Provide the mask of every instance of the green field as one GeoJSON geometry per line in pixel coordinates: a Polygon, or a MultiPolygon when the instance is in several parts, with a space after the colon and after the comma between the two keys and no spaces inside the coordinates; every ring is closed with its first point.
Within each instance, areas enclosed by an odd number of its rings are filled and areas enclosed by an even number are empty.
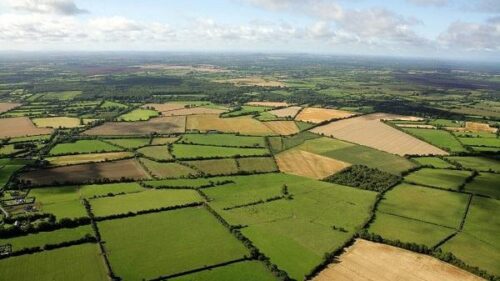
{"type": "Polygon", "coordinates": [[[98,226],[109,253],[110,262],[116,274],[125,280],[136,280],[149,279],[165,275],[169,275],[194,269],[242,258],[249,253],[242,243],[232,236],[228,230],[218,222],[216,218],[202,207],[198,208],[188,208],[156,213],[121,219],[99,222],[98,226]]]}
{"type": "Polygon", "coordinates": [[[464,191],[491,197],[493,198],[500,199],[500,190],[499,186],[500,182],[500,174],[488,173],[481,173],[473,179],[473,181],[465,185],[464,191]]]}
{"type": "Polygon", "coordinates": [[[449,189],[458,190],[459,188],[472,173],[471,171],[457,170],[439,169],[423,168],[408,175],[403,179],[406,181],[421,185],[428,186],[436,187],[445,189],[449,189]]]}
{"type": "Polygon", "coordinates": [[[453,168],[455,167],[451,164],[440,158],[436,157],[419,157],[415,158],[411,158],[421,165],[426,166],[431,166],[435,168],[443,168],[441,169],[448,168],[453,168]]]}
{"type": "Polygon", "coordinates": [[[29,98],[29,100],[34,101],[43,101],[54,100],[65,101],[72,100],[76,97],[82,94],[82,91],[62,91],[60,92],[50,92],[38,93],[29,98]]]}
{"type": "Polygon", "coordinates": [[[104,101],[100,106],[100,108],[105,109],[125,109],[129,107],[125,104],[119,103],[120,102],[108,101],[104,101]]]}
{"type": "Polygon", "coordinates": [[[204,160],[190,161],[182,162],[187,165],[207,175],[226,175],[235,174],[239,171],[236,160],[231,158],[229,159],[220,159],[204,160]]]}
{"type": "Polygon", "coordinates": [[[135,122],[136,121],[146,121],[150,119],[159,115],[160,113],[154,110],[146,109],[138,108],[140,109],[135,109],[130,112],[127,113],[119,116],[118,118],[117,116],[117,121],[135,122]]]}
{"type": "Polygon", "coordinates": [[[177,163],[162,163],[150,160],[146,158],[140,158],[141,162],[148,171],[150,173],[157,178],[179,178],[192,176],[200,174],[199,172],[193,169],[188,166],[177,163]]]}
{"type": "Polygon", "coordinates": [[[50,154],[53,155],[76,154],[90,153],[103,152],[108,152],[121,151],[121,148],[107,143],[99,140],[78,140],[71,143],[62,143],[58,144],[50,150],[50,154]]]}
{"type": "Polygon", "coordinates": [[[262,148],[266,147],[265,140],[263,137],[245,136],[239,136],[231,134],[186,134],[180,138],[179,143],[194,144],[198,144],[220,146],[245,147],[251,147],[262,148]]]}
{"type": "Polygon", "coordinates": [[[41,232],[34,234],[30,234],[7,239],[0,239],[0,245],[5,244],[11,244],[13,251],[17,251],[25,248],[38,247],[42,247],[48,244],[57,244],[63,242],[72,241],[80,239],[88,235],[93,235],[93,231],[90,225],[87,225],[74,228],[65,228],[53,231],[47,232],[41,232]]]}
{"type": "Polygon", "coordinates": [[[150,146],[142,147],[136,151],[140,153],[147,157],[153,158],[155,160],[172,160],[173,158],[171,154],[169,152],[167,146],[163,145],[159,145],[161,146],[150,146]]]}
{"type": "Polygon", "coordinates": [[[473,169],[479,171],[491,171],[500,172],[500,160],[496,160],[491,158],[481,157],[462,157],[456,156],[458,157],[447,157],[449,160],[457,162],[464,167],[469,169],[473,169]]]}
{"type": "Polygon", "coordinates": [[[171,281],[201,281],[199,280],[208,281],[232,281],[239,280],[243,275],[246,281],[276,281],[277,279],[263,264],[258,261],[247,261],[245,262],[240,262],[233,264],[213,269],[190,274],[175,278],[167,279],[171,281]]]}
{"type": "Polygon", "coordinates": [[[79,280],[107,281],[108,277],[104,263],[97,244],[90,244],[85,244],[46,251],[29,255],[24,255],[0,260],[0,275],[3,280],[30,281],[79,280]]]}
{"type": "Polygon", "coordinates": [[[24,166],[23,161],[15,160],[4,159],[0,159],[0,188],[7,184],[7,183],[13,174],[24,166]]]}
{"type": "Polygon", "coordinates": [[[148,138],[124,138],[122,139],[105,139],[105,141],[109,142],[118,146],[123,147],[129,149],[133,149],[149,145],[150,139],[148,138]]]}
{"type": "Polygon", "coordinates": [[[490,147],[498,149],[496,150],[500,149],[500,138],[459,138],[460,142],[465,145],[472,146],[483,146],[490,147]]]}
{"type": "Polygon", "coordinates": [[[378,207],[378,212],[386,213],[440,225],[445,227],[458,228],[464,214],[468,199],[468,195],[459,193],[407,184],[404,183],[397,186],[385,194],[384,198],[380,203],[378,207]]]}
{"type": "Polygon", "coordinates": [[[153,189],[140,192],[116,196],[112,197],[100,198],[90,200],[92,211],[96,217],[104,217],[117,214],[122,214],[130,212],[134,212],[178,205],[182,205],[195,202],[201,202],[202,200],[196,191],[192,190],[183,190],[167,189],[155,190],[153,189]]]}
{"type": "Polygon", "coordinates": [[[402,128],[403,130],[436,146],[451,152],[463,152],[466,150],[459,141],[450,133],[444,130],[428,129],[406,128],[402,128]]]}
{"type": "Polygon", "coordinates": [[[268,137],[269,141],[271,150],[275,153],[282,152],[280,151],[286,150],[299,145],[303,143],[308,140],[319,138],[320,138],[320,136],[316,134],[314,134],[310,132],[305,131],[293,136],[283,137],[268,137]]]}
{"type": "Polygon", "coordinates": [[[172,154],[178,159],[184,159],[205,158],[224,157],[247,156],[260,156],[269,154],[268,150],[264,148],[246,148],[224,147],[213,146],[203,145],[197,145],[173,144],[172,154]]]}
{"type": "Polygon", "coordinates": [[[239,171],[250,173],[256,173],[273,172],[278,170],[275,162],[273,158],[269,157],[250,157],[246,158],[242,158],[236,159],[238,165],[239,171]]]}
{"type": "Polygon", "coordinates": [[[429,121],[429,123],[428,124],[436,126],[447,127],[461,127],[463,123],[464,122],[454,120],[442,119],[436,119],[429,121]]]}
{"type": "Polygon", "coordinates": [[[194,179],[165,179],[161,180],[145,181],[142,183],[149,187],[155,188],[162,187],[183,187],[198,188],[202,186],[209,185],[212,181],[212,179],[201,178],[198,178],[194,179]]]}
{"type": "Polygon", "coordinates": [[[249,106],[245,105],[243,106],[242,106],[237,110],[225,113],[222,114],[222,117],[232,117],[246,115],[256,113],[264,112],[264,111],[272,109],[273,108],[261,106],[249,106]]]}

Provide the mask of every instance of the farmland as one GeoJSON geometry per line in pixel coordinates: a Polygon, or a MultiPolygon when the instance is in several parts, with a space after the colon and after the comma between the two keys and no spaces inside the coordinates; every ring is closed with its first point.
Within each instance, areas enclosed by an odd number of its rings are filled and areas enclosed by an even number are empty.
{"type": "Polygon", "coordinates": [[[265,143],[264,138],[260,137],[244,136],[238,136],[231,134],[186,134],[180,139],[180,143],[192,144],[215,145],[229,146],[238,147],[265,147],[265,143]]]}
{"type": "Polygon", "coordinates": [[[118,121],[135,122],[133,121],[146,121],[153,117],[155,117],[159,115],[157,111],[145,109],[135,109],[131,111],[118,117],[117,118],[118,121]]]}
{"type": "Polygon", "coordinates": [[[147,135],[155,132],[164,134],[175,133],[182,133],[185,129],[185,117],[180,116],[178,117],[167,117],[155,118],[148,121],[126,122],[109,122],[97,127],[88,130],[83,134],[90,135],[147,135]]]}
{"type": "Polygon", "coordinates": [[[205,132],[213,130],[228,133],[237,133],[249,135],[271,135],[275,133],[262,123],[256,120],[245,116],[232,118],[221,118],[216,115],[191,115],[187,117],[186,130],[205,132]]]}
{"type": "Polygon", "coordinates": [[[438,188],[458,190],[461,185],[464,184],[467,177],[471,176],[471,172],[467,171],[456,170],[436,169],[422,169],[412,173],[404,178],[404,180],[410,182],[426,186],[438,187],[438,188]]]}
{"type": "Polygon", "coordinates": [[[316,108],[308,107],[301,110],[295,118],[296,120],[306,122],[315,123],[319,123],[330,120],[335,119],[340,119],[352,116],[355,114],[347,111],[332,109],[316,108]]]}
{"type": "Polygon", "coordinates": [[[8,138],[16,137],[20,137],[40,135],[48,134],[52,133],[52,128],[37,128],[31,121],[31,120],[25,117],[18,117],[16,118],[4,118],[0,119],[0,138],[10,137],[8,138]]]}
{"type": "Polygon", "coordinates": [[[129,152],[109,152],[107,153],[93,153],[74,155],[67,155],[51,157],[47,157],[46,159],[50,164],[58,166],[80,164],[94,162],[103,162],[133,157],[133,153],[129,152]]]}
{"type": "Polygon", "coordinates": [[[78,127],[83,124],[81,124],[81,120],[77,118],[67,117],[51,117],[47,118],[36,118],[32,120],[34,124],[38,127],[55,128],[73,128],[78,127]]]}
{"type": "Polygon", "coordinates": [[[106,152],[110,152],[123,150],[118,147],[104,142],[99,140],[78,140],[72,143],[62,143],[55,146],[50,152],[51,155],[55,155],[76,154],[85,153],[106,152]]]}
{"type": "Polygon", "coordinates": [[[409,133],[426,141],[436,146],[447,150],[451,152],[460,152],[464,151],[464,148],[460,142],[450,133],[446,131],[441,130],[429,129],[404,128],[404,131],[409,133]]]}
{"type": "Polygon", "coordinates": [[[243,148],[227,147],[223,147],[204,145],[194,145],[174,144],[172,149],[172,153],[176,158],[181,159],[211,158],[217,157],[221,157],[248,156],[259,156],[266,155],[269,153],[267,149],[259,148],[243,148]]]}

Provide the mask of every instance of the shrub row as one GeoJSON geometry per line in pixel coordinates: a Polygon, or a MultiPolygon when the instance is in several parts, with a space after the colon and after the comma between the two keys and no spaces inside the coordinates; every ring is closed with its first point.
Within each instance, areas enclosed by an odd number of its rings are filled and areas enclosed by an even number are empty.
{"type": "Polygon", "coordinates": [[[201,206],[203,203],[199,202],[192,202],[194,203],[189,203],[187,204],[170,206],[146,210],[140,210],[142,211],[124,213],[111,215],[103,217],[95,217],[94,220],[97,221],[102,221],[121,218],[131,217],[145,214],[154,213],[179,209],[193,207],[201,206]]]}

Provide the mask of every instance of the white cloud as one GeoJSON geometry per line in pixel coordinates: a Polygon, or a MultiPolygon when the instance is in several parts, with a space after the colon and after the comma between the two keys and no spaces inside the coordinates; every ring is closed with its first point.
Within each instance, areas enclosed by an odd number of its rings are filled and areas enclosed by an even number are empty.
{"type": "Polygon", "coordinates": [[[447,30],[439,35],[438,40],[443,46],[450,48],[457,48],[457,47],[472,51],[500,51],[500,17],[495,17],[482,24],[480,23],[474,23],[459,21],[454,22],[449,26],[447,30]]]}
{"type": "Polygon", "coordinates": [[[406,1],[410,3],[419,6],[435,6],[440,7],[449,4],[449,0],[408,0],[406,1]]]}
{"type": "Polygon", "coordinates": [[[78,8],[76,4],[71,0],[7,0],[7,5],[16,10],[24,11],[34,13],[49,14],[70,15],[74,15],[78,14],[87,13],[88,11],[78,8]]]}

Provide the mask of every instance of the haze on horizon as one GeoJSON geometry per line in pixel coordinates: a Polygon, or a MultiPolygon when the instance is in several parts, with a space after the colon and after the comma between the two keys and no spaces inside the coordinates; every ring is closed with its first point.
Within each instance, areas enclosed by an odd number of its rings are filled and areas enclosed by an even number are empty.
{"type": "Polygon", "coordinates": [[[288,52],[421,57],[476,60],[500,60],[500,0],[390,0],[386,1],[364,0],[226,0],[203,1],[199,0],[173,1],[89,0],[0,0],[0,51],[199,51],[288,52]]]}

